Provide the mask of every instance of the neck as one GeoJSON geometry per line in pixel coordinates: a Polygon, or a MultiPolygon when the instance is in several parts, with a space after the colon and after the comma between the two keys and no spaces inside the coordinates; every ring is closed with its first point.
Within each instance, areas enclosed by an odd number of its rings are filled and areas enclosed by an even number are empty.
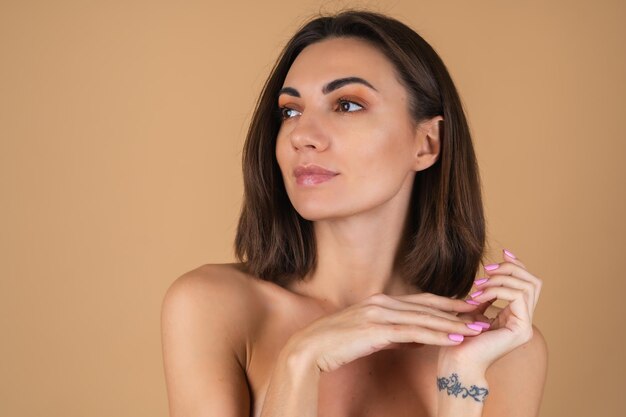
{"type": "Polygon", "coordinates": [[[375,209],[344,218],[314,222],[314,231],[317,248],[317,265],[304,279],[293,284],[291,290],[299,294],[316,299],[334,309],[341,309],[356,303],[376,293],[382,293],[390,295],[400,295],[421,292],[407,283],[395,268],[395,257],[400,246],[408,208],[411,186],[407,186],[392,199],[375,209]]]}

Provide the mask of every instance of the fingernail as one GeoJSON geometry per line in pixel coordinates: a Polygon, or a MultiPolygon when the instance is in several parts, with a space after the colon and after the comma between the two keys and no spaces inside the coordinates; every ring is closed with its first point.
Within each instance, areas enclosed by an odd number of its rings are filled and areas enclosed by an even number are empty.
{"type": "Polygon", "coordinates": [[[449,339],[450,339],[457,342],[463,341],[464,337],[463,335],[459,334],[455,334],[453,333],[448,335],[449,339]]]}
{"type": "Polygon", "coordinates": [[[477,297],[478,296],[484,292],[481,290],[479,291],[477,291],[469,295],[473,298],[477,297]]]}
{"type": "Polygon", "coordinates": [[[499,266],[499,264],[489,264],[484,267],[485,270],[490,271],[497,269],[499,266]]]}
{"type": "Polygon", "coordinates": [[[474,281],[474,284],[478,286],[483,284],[488,281],[488,278],[484,278],[474,281]]]}
{"type": "Polygon", "coordinates": [[[466,326],[471,329],[477,331],[482,331],[483,329],[483,327],[479,325],[472,323],[466,323],[466,326]]]}
{"type": "Polygon", "coordinates": [[[508,256],[514,259],[517,259],[515,255],[511,252],[506,249],[503,249],[504,253],[508,256]]]}
{"type": "Polygon", "coordinates": [[[477,325],[483,328],[484,329],[488,329],[491,325],[488,323],[486,322],[476,321],[472,323],[476,325],[477,325]]]}
{"type": "Polygon", "coordinates": [[[465,302],[473,305],[480,305],[480,303],[473,300],[465,300],[465,302]]]}

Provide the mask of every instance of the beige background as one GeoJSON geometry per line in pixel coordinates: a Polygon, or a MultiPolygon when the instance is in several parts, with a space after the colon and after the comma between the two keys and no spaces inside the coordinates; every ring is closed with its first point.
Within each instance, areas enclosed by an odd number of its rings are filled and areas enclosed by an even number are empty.
{"type": "Polygon", "coordinates": [[[402,19],[423,35],[442,56],[458,86],[470,120],[483,177],[492,261],[504,245],[515,253],[546,283],[534,318],[550,344],[550,367],[541,416],[619,416],[624,412],[624,294],[626,129],[625,125],[626,9],[623,1],[392,1],[380,3],[298,1],[228,2],[98,1],[2,1],[0,10],[0,416],[167,416],[167,407],[160,348],[159,317],[161,299],[168,285],[179,275],[202,264],[233,261],[232,247],[242,190],[240,167],[241,146],[256,97],[281,46],[312,12],[360,4],[402,19]]]}

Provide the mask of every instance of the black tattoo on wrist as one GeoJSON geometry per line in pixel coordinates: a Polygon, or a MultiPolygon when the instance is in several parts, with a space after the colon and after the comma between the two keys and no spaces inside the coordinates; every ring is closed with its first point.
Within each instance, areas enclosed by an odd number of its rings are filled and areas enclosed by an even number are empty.
{"type": "Polygon", "coordinates": [[[453,373],[450,378],[441,377],[437,377],[437,384],[439,392],[446,389],[448,395],[453,395],[457,397],[461,394],[463,398],[470,397],[479,402],[484,402],[490,391],[486,388],[481,388],[474,385],[470,386],[469,390],[460,384],[457,373],[453,373]]]}

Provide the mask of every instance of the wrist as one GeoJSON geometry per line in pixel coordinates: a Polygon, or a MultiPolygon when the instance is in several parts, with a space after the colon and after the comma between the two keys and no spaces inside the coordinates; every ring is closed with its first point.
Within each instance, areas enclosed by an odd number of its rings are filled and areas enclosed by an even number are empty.
{"type": "Polygon", "coordinates": [[[475,377],[481,377],[484,379],[488,366],[468,358],[451,355],[440,355],[438,359],[438,373],[457,372],[462,371],[462,372],[475,377]]]}
{"type": "Polygon", "coordinates": [[[489,388],[485,375],[486,367],[456,355],[440,355],[437,368],[438,413],[438,417],[478,416],[482,415],[482,408],[489,394],[489,388]]]}
{"type": "Polygon", "coordinates": [[[454,358],[440,358],[437,369],[437,378],[450,378],[455,375],[467,384],[471,385],[475,385],[488,388],[488,383],[486,377],[486,368],[480,365],[474,364],[454,358]]]}
{"type": "Polygon", "coordinates": [[[322,373],[317,364],[313,352],[302,345],[290,340],[282,349],[279,356],[279,362],[283,364],[291,373],[300,374],[300,375],[304,374],[318,376],[322,373]]]}
{"type": "Polygon", "coordinates": [[[489,395],[489,388],[486,380],[478,380],[463,374],[452,373],[446,376],[437,376],[438,404],[437,417],[460,416],[478,416],[482,415],[481,409],[489,395]]]}

